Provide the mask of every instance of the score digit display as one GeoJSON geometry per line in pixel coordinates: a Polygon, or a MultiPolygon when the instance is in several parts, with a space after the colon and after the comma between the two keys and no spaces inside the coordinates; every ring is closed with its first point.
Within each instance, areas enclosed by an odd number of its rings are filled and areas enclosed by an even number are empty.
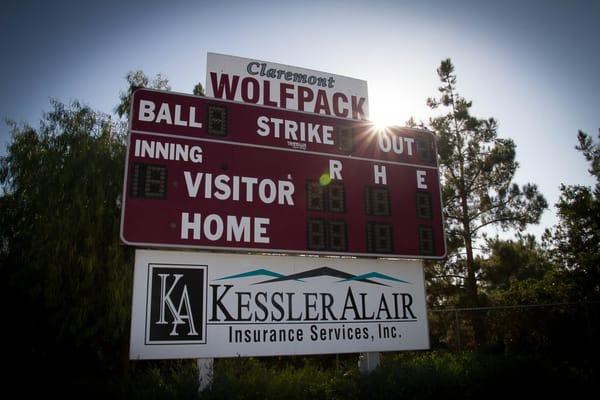
{"type": "Polygon", "coordinates": [[[166,192],[167,184],[167,168],[163,165],[158,165],[139,163],[134,163],[132,169],[133,175],[131,179],[131,197],[144,198],[165,199],[167,194],[166,192]]]}
{"type": "Polygon", "coordinates": [[[383,257],[444,258],[445,248],[435,138],[430,131],[397,127],[378,132],[371,123],[168,92],[140,89],[133,94],[123,197],[121,236],[123,243],[138,246],[383,257]]]}

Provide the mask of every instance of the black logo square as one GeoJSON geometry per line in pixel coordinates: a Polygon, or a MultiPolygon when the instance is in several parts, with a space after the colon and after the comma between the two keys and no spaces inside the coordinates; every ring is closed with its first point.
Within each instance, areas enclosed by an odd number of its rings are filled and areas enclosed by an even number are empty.
{"type": "Polygon", "coordinates": [[[149,264],[146,321],[146,344],[206,344],[206,305],[207,265],[189,265],[149,264]]]}

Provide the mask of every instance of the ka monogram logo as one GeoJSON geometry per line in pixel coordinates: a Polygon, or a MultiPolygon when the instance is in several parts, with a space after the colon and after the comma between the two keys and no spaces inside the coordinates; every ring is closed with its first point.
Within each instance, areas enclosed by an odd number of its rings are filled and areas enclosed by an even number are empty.
{"type": "Polygon", "coordinates": [[[201,344],[206,343],[206,328],[205,324],[206,306],[206,266],[200,265],[181,265],[149,264],[149,276],[147,313],[146,320],[146,344],[162,344],[166,343],[189,344],[201,344]]]}

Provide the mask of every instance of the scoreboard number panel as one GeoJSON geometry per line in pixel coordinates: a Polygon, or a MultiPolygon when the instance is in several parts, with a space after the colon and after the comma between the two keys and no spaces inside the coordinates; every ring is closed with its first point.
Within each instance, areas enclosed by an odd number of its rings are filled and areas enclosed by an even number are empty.
{"type": "Polygon", "coordinates": [[[380,133],[369,123],[201,97],[144,89],[139,89],[133,94],[123,196],[121,238],[124,243],[137,246],[357,256],[423,258],[440,259],[446,254],[435,140],[432,133],[419,129],[392,128],[380,133]]]}

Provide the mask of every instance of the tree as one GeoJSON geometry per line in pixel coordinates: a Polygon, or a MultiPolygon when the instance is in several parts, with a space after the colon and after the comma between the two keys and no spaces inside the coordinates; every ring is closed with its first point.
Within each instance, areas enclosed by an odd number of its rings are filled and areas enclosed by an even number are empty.
{"type": "MultiPolygon", "coordinates": [[[[131,100],[134,90],[141,88],[150,88],[158,90],[163,90],[170,91],[171,87],[167,78],[161,74],[157,74],[152,80],[141,70],[137,70],[133,71],[129,71],[126,75],[126,79],[128,87],[125,91],[121,91],[119,97],[119,104],[114,108],[119,117],[123,117],[128,118],[131,105],[131,100]]],[[[194,87],[192,93],[197,96],[205,96],[204,88],[201,83],[197,83],[194,87]]]]}
{"type": "Polygon", "coordinates": [[[498,238],[490,239],[486,240],[486,247],[489,252],[488,258],[478,257],[486,287],[491,291],[495,291],[500,292],[508,289],[518,282],[522,282],[528,280],[537,281],[542,280],[547,272],[553,269],[552,263],[550,262],[546,253],[536,241],[535,237],[531,235],[518,235],[517,240],[502,240],[498,238]]]}
{"type": "Polygon", "coordinates": [[[481,265],[487,294],[492,303],[511,307],[495,310],[486,314],[486,342],[495,346],[502,346],[506,352],[538,352],[544,350],[559,351],[564,348],[574,349],[574,342],[581,343],[583,338],[581,330],[573,329],[573,325],[580,324],[585,318],[577,307],[538,307],[522,308],[521,305],[538,305],[569,302],[569,294],[573,289],[573,282],[553,263],[546,250],[530,235],[518,236],[516,240],[501,240],[497,238],[488,241],[489,256],[475,258],[481,265]]]}
{"type": "Polygon", "coordinates": [[[193,89],[193,94],[197,96],[205,96],[204,88],[203,87],[201,83],[197,83],[193,89]]]}
{"type": "Polygon", "coordinates": [[[478,283],[480,272],[475,261],[474,247],[488,226],[498,226],[502,228],[523,230],[528,224],[537,223],[547,203],[534,184],[526,184],[521,187],[511,181],[519,164],[515,161],[516,145],[512,140],[499,138],[497,134],[497,122],[492,118],[479,120],[470,114],[471,102],[458,95],[453,64],[450,59],[445,59],[437,70],[442,84],[439,88],[440,98],[428,98],[427,103],[431,109],[443,108],[445,113],[430,120],[430,127],[437,135],[447,237],[450,259],[443,265],[438,265],[430,275],[435,278],[457,282],[463,289],[463,301],[469,306],[480,305],[478,283]]]}
{"type": "Polygon", "coordinates": [[[139,88],[151,88],[159,90],[171,90],[168,79],[161,74],[157,74],[151,81],[143,71],[139,70],[134,71],[129,71],[126,76],[126,80],[128,84],[128,89],[120,92],[120,101],[115,110],[120,117],[128,117],[131,106],[131,99],[134,91],[139,88]]]}
{"type": "Polygon", "coordinates": [[[52,111],[45,114],[39,129],[10,123],[12,139],[6,156],[0,159],[0,183],[4,191],[0,199],[0,267],[2,273],[2,292],[8,305],[6,319],[14,329],[5,330],[11,337],[10,348],[18,352],[16,359],[24,363],[34,361],[45,374],[70,363],[78,368],[104,366],[110,369],[118,368],[128,359],[128,336],[130,316],[133,252],[119,242],[120,203],[125,153],[124,135],[107,115],[97,112],[77,102],[67,105],[52,100],[52,111]]]}
{"type": "Polygon", "coordinates": [[[569,275],[577,283],[577,291],[573,296],[578,300],[598,300],[600,296],[600,144],[593,142],[591,137],[583,131],[578,131],[578,137],[579,145],[575,148],[583,153],[590,166],[589,172],[596,180],[595,188],[578,185],[560,185],[561,195],[557,204],[559,223],[551,230],[547,230],[544,237],[554,259],[569,275]]]}
{"type": "Polygon", "coordinates": [[[477,261],[481,267],[485,287],[492,301],[497,304],[504,305],[537,304],[565,302],[569,300],[569,294],[573,289],[573,283],[553,261],[550,256],[547,248],[539,244],[533,235],[518,235],[516,240],[489,239],[486,241],[489,254],[486,258],[477,257],[477,261]]]}
{"type": "MultiPolygon", "coordinates": [[[[99,379],[96,383],[129,367],[129,332],[134,249],[122,245],[119,238],[123,171],[125,162],[126,122],[94,110],[76,101],[69,105],[52,100],[50,112],[44,114],[39,128],[8,122],[12,137],[6,156],[0,158],[0,271],[0,295],[5,306],[4,319],[11,327],[4,330],[5,342],[10,344],[4,353],[15,377],[31,376],[31,363],[35,363],[35,369],[43,371],[40,387],[47,394],[51,384],[63,385],[75,381],[84,386],[87,380],[99,379]]],[[[139,87],[151,86],[157,89],[169,89],[167,79],[159,75],[151,81],[141,70],[127,73],[128,90],[121,92],[120,103],[115,110],[122,117],[128,115],[133,91],[139,87]]],[[[201,92],[201,85],[194,89],[201,92]]]]}

